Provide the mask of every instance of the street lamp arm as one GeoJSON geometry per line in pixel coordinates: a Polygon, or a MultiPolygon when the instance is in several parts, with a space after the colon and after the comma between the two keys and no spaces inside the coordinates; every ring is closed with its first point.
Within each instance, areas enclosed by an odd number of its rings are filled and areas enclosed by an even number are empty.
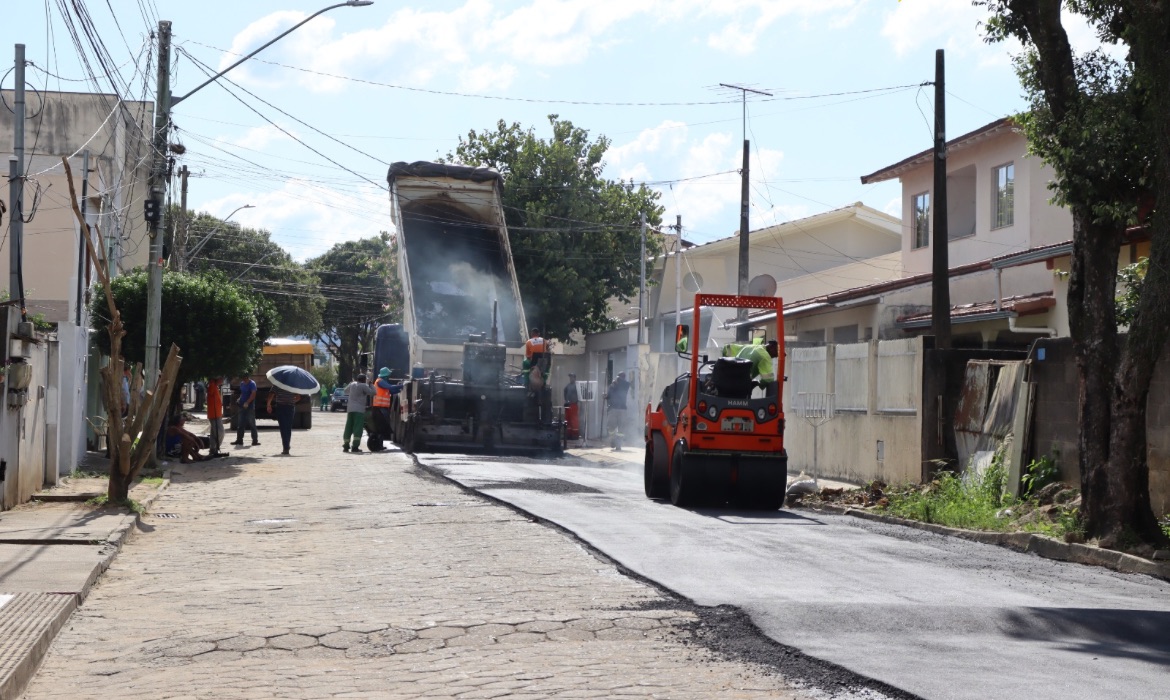
{"type": "Polygon", "coordinates": [[[347,0],[347,2],[335,4],[324,8],[310,15],[300,22],[283,32],[199,85],[183,96],[176,97],[172,96],[170,100],[170,106],[173,107],[243,63],[321,14],[330,10],[346,6],[357,7],[366,6],[372,4],[372,0],[347,0]]]}
{"type": "Polygon", "coordinates": [[[221,220],[221,225],[217,227],[208,234],[196,245],[187,253],[187,259],[193,260],[198,252],[203,248],[214,235],[222,230],[224,224],[240,210],[255,207],[249,204],[239,207],[231,212],[228,216],[221,220]]]}

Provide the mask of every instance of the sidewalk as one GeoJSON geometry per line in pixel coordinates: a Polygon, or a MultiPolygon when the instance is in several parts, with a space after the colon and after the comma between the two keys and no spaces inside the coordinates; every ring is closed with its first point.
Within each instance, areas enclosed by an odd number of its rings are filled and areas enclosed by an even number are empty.
{"type": "Polygon", "coordinates": [[[773,670],[721,658],[695,642],[700,621],[691,607],[625,575],[563,534],[421,470],[403,453],[346,455],[339,447],[342,417],[317,414],[312,431],[294,431],[291,457],[280,458],[277,434],[263,430],[261,447],[236,450],[229,459],[174,467],[171,485],[153,504],[148,530],[130,541],[58,637],[25,695],[27,699],[97,697],[156,698],[296,698],[541,697],[800,698],[773,670]]]}
{"type": "MultiPolygon", "coordinates": [[[[67,479],[61,486],[37,495],[41,502],[34,501],[0,514],[0,700],[17,697],[31,679],[54,637],[110,564],[139,521],[138,515],[119,508],[101,508],[85,505],[83,501],[104,493],[106,481],[102,479],[67,479]]],[[[139,484],[132,490],[131,497],[144,504],[152,503],[162,484],[139,484]]]]}

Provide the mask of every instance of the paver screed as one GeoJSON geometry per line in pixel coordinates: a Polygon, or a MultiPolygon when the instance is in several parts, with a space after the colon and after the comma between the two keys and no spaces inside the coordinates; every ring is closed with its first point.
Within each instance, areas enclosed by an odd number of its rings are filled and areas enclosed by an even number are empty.
{"type": "Polygon", "coordinates": [[[340,451],[341,418],[317,412],[312,430],[294,433],[291,458],[274,456],[275,433],[262,434],[263,447],[238,449],[229,459],[174,467],[172,486],[154,503],[147,530],[134,536],[56,641],[24,698],[408,698],[431,697],[482,698],[794,698],[800,695],[764,669],[719,659],[685,641],[694,616],[643,583],[626,577],[563,534],[428,474],[400,452],[352,455],[340,451]]]}

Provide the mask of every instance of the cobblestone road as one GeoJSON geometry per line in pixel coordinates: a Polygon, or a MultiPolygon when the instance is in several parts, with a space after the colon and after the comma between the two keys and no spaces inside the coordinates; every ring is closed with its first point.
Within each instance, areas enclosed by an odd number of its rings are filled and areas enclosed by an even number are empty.
{"type": "Polygon", "coordinates": [[[340,452],[341,416],[317,413],[312,431],[294,433],[291,457],[273,457],[280,447],[276,432],[261,433],[262,444],[211,464],[177,465],[172,486],[154,505],[147,529],[134,537],[56,641],[25,698],[408,698],[431,697],[484,698],[796,698],[777,676],[752,666],[715,659],[702,649],[686,643],[694,616],[642,583],[623,576],[563,534],[431,476],[400,453],[351,455],[340,452]]]}

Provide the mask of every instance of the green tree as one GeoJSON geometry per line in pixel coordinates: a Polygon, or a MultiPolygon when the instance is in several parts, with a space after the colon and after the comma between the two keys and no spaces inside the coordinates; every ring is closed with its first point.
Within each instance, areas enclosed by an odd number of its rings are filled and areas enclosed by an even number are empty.
{"type": "Polygon", "coordinates": [[[188,251],[196,251],[194,256],[189,254],[188,269],[197,272],[218,270],[229,280],[237,280],[253,297],[266,299],[276,311],[278,322],[272,329],[272,334],[281,336],[310,335],[321,330],[321,318],[325,303],[318,290],[315,276],[295,261],[283,248],[273,241],[268,231],[241,227],[237,224],[224,221],[205,213],[192,217],[189,227],[188,251]]]}
{"type": "MultiPolygon", "coordinates": [[[[179,347],[183,358],[175,386],[197,379],[217,375],[237,376],[258,366],[262,347],[261,323],[271,323],[270,310],[258,309],[241,287],[225,283],[221,275],[202,275],[167,271],[163,275],[160,346],[167,349],[172,343],[179,347]]],[[[145,328],[148,275],[143,269],[110,280],[115,301],[124,321],[126,334],[121,344],[127,362],[143,362],[145,355],[145,328]]],[[[103,352],[109,353],[109,339],[106,328],[110,321],[105,296],[100,291],[92,296],[91,308],[96,342],[103,352]]]]}
{"type": "Polygon", "coordinates": [[[1079,381],[1079,462],[1083,503],[1081,511],[1087,534],[1107,547],[1119,547],[1135,536],[1153,544],[1167,543],[1150,507],[1145,410],[1153,371],[1170,333],[1170,128],[1170,56],[1165,42],[1170,33],[1170,5],[1132,0],[976,0],[990,11],[988,41],[1019,40],[1025,49],[1016,66],[1031,110],[1020,118],[1033,151],[1053,167],[1055,200],[1069,208],[1073,219],[1073,259],[1070,272],[1068,310],[1079,381]],[[1141,294],[1125,337],[1119,337],[1116,301],[1118,254],[1127,226],[1145,222],[1151,233],[1151,255],[1141,294]],[[1104,42],[1125,44],[1129,50],[1127,58],[1117,61],[1101,50],[1077,56],[1062,23],[1067,9],[1088,19],[1104,42]],[[1152,204],[1153,217],[1141,222],[1138,215],[1152,204]]]}
{"type": "Polygon", "coordinates": [[[338,381],[348,383],[361,365],[361,354],[372,352],[375,330],[383,323],[400,322],[402,317],[402,289],[397,273],[397,241],[385,231],[380,236],[335,244],[328,252],[307,262],[307,267],[315,273],[326,300],[322,330],[314,335],[338,361],[338,381]]]}
{"type": "MultiPolygon", "coordinates": [[[[626,303],[638,291],[640,276],[640,215],[644,213],[650,226],[658,226],[664,209],[657,202],[660,194],[645,187],[606,179],[602,175],[610,142],[604,135],[590,141],[589,132],[551,114],[552,138],[540,139],[533,129],[499,121],[494,131],[470,131],[446,160],[496,169],[504,176],[503,203],[518,280],[529,324],[540,327],[545,336],[568,340],[572,331],[593,332],[615,327],[607,302],[614,297],[626,303]]],[[[663,246],[657,236],[648,236],[646,253],[649,258],[659,254],[663,246]]]]}

